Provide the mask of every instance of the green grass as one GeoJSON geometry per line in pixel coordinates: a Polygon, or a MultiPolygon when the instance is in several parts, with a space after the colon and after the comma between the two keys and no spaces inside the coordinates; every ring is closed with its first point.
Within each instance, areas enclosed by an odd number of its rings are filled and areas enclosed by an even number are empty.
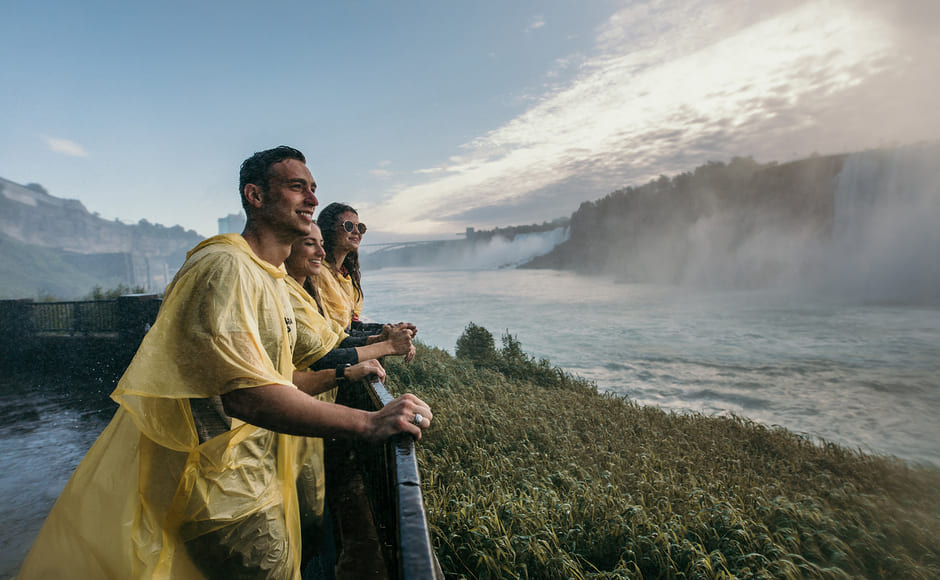
{"type": "Polygon", "coordinates": [[[832,444],[816,443],[784,429],[767,427],[742,418],[669,413],[599,392],[594,385],[526,355],[512,336],[503,336],[503,349],[468,345],[465,337],[485,343],[493,337],[471,324],[463,339],[460,359],[421,344],[414,362],[388,359],[389,384],[397,392],[413,392],[431,404],[435,423],[418,445],[424,496],[438,558],[448,578],[924,578],[940,578],[940,470],[910,466],[898,459],[868,455],[832,444]]]}

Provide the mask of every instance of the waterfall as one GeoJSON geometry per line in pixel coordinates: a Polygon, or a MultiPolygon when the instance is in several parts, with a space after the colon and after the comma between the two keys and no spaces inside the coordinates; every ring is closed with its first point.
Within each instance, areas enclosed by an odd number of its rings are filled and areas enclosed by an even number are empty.
{"type": "Polygon", "coordinates": [[[488,269],[514,267],[527,262],[538,256],[548,253],[557,245],[567,240],[569,233],[569,227],[560,227],[553,230],[544,232],[521,234],[516,235],[511,239],[497,235],[485,242],[471,244],[464,247],[459,258],[454,265],[462,269],[488,269]]]}
{"type": "Polygon", "coordinates": [[[940,298],[940,143],[852,154],[846,159],[835,185],[832,224],[832,240],[825,259],[825,282],[832,290],[868,300],[889,301],[920,301],[940,298]]]}
{"type": "Polygon", "coordinates": [[[385,248],[372,252],[361,252],[360,257],[364,266],[373,267],[429,267],[461,270],[465,269],[482,270],[516,267],[550,251],[557,245],[567,240],[569,235],[569,228],[565,226],[546,231],[511,235],[476,235],[463,240],[406,243],[385,248]]]}

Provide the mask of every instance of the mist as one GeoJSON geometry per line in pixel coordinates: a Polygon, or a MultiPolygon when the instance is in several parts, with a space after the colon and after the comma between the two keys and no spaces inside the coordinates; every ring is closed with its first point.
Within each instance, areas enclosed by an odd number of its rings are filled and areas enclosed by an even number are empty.
{"type": "MultiPolygon", "coordinates": [[[[705,208],[690,222],[678,217],[641,230],[632,243],[618,247],[608,260],[605,272],[626,281],[670,283],[691,287],[720,288],[780,288],[830,293],[841,297],[880,302],[917,302],[940,300],[940,143],[858,153],[846,156],[832,184],[816,184],[830,191],[805,193],[809,182],[792,182],[790,195],[806,197],[789,212],[784,204],[727,206],[710,211],[716,192],[698,190],[694,194],[705,208]],[[806,203],[819,205],[808,212],[806,203]]],[[[669,210],[678,214],[683,210],[674,206],[669,210]]]]}
{"type": "Polygon", "coordinates": [[[816,280],[832,291],[875,301],[920,301],[940,298],[940,146],[906,148],[888,152],[868,152],[850,156],[844,165],[835,189],[832,240],[825,254],[823,271],[815,272],[816,280]]]}
{"type": "Polygon", "coordinates": [[[568,238],[569,231],[568,227],[560,227],[547,231],[507,235],[497,234],[490,236],[482,236],[478,239],[441,242],[420,242],[391,247],[362,255],[363,264],[372,267],[421,267],[466,270],[486,270],[516,267],[550,251],[568,238]]]}
{"type": "Polygon", "coordinates": [[[472,269],[486,269],[515,267],[527,262],[537,256],[547,253],[558,244],[566,240],[568,236],[568,227],[563,227],[547,232],[533,233],[516,235],[511,239],[498,235],[487,242],[464,247],[458,257],[459,268],[472,269]]]}

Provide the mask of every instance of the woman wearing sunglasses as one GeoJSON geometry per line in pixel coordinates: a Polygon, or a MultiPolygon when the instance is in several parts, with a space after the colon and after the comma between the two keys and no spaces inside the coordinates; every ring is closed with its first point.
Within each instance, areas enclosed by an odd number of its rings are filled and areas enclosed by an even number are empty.
{"type": "Polygon", "coordinates": [[[348,205],[340,203],[331,203],[320,211],[317,222],[322,233],[324,249],[326,253],[322,275],[317,277],[317,286],[324,309],[328,315],[343,328],[349,329],[353,321],[358,321],[361,315],[363,300],[358,251],[361,240],[367,228],[360,220],[355,209],[348,205]]]}
{"type": "MultiPolygon", "coordinates": [[[[335,202],[321,209],[317,221],[323,237],[323,245],[326,255],[323,261],[322,274],[317,277],[317,289],[325,312],[343,328],[371,333],[381,333],[384,325],[363,323],[360,319],[363,305],[363,297],[358,250],[363,236],[367,229],[366,225],[359,221],[359,216],[354,208],[346,204],[335,202]]],[[[412,324],[404,323],[415,334],[418,329],[412,324]]],[[[410,360],[413,352],[405,359],[410,360]]]]}

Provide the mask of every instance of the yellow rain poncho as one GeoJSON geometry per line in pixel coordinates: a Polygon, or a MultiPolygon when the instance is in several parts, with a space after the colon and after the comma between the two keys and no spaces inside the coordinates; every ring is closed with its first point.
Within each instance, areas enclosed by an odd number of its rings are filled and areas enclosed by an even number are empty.
{"type": "Polygon", "coordinates": [[[286,281],[288,292],[298,329],[297,347],[294,359],[295,367],[299,370],[305,370],[331,350],[338,347],[339,343],[348,336],[344,331],[344,327],[338,322],[331,319],[327,319],[321,314],[313,297],[293,278],[288,277],[286,281]]]}
{"type": "Polygon", "coordinates": [[[349,328],[351,320],[360,318],[363,304],[362,295],[356,291],[351,278],[333,269],[324,261],[321,267],[321,274],[316,277],[316,283],[326,316],[340,324],[343,329],[349,328]]]}
{"type": "Polygon", "coordinates": [[[111,397],[120,405],[113,419],[76,470],[49,515],[21,569],[19,580],[42,578],[97,579],[159,578],[176,580],[247,577],[279,579],[299,580],[299,521],[296,491],[298,439],[233,420],[230,429],[200,444],[189,399],[202,400],[237,389],[273,384],[291,385],[293,347],[297,336],[285,283],[286,272],[259,259],[240,235],[231,234],[208,239],[194,249],[168,289],[158,317],[111,397]]]}
{"type": "MultiPolygon", "coordinates": [[[[286,281],[297,329],[297,345],[295,349],[294,364],[297,370],[305,370],[339,344],[347,336],[337,322],[326,319],[321,315],[314,299],[303,287],[289,276],[286,281]]],[[[300,466],[297,484],[302,526],[305,542],[321,533],[325,496],[324,441],[320,438],[301,438],[298,447],[298,462],[300,466]]],[[[335,401],[337,388],[317,394],[317,398],[331,403],[335,401]]]]}

